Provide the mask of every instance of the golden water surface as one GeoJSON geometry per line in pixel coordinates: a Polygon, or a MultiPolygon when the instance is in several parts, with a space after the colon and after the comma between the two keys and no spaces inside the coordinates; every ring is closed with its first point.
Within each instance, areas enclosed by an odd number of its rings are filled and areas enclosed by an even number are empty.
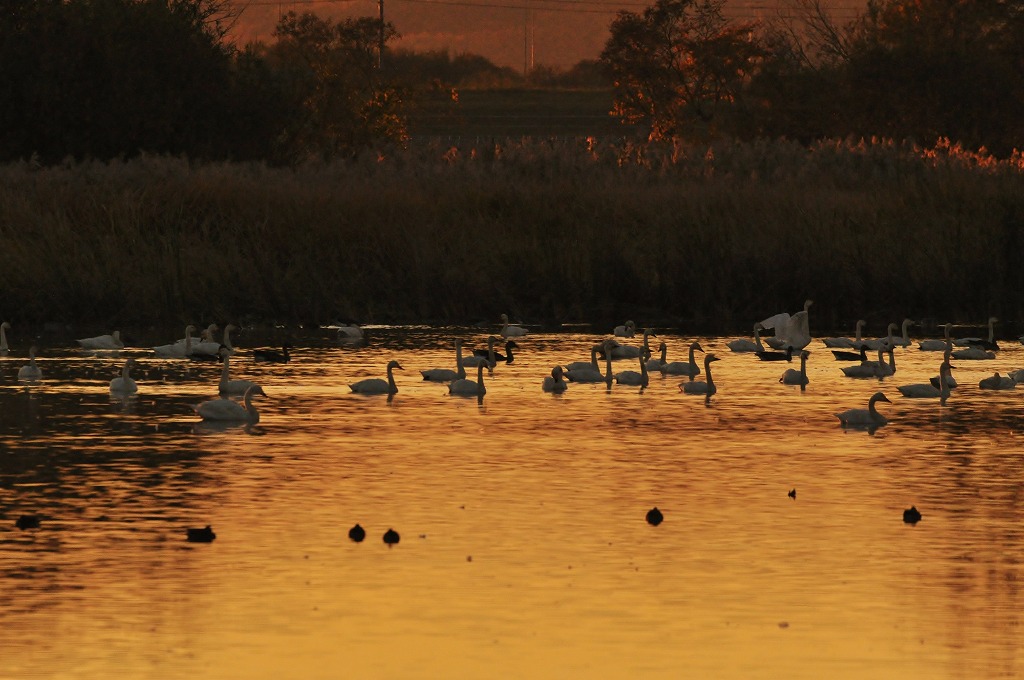
{"type": "MultiPolygon", "coordinates": [[[[807,391],[777,382],[786,367],[727,350],[724,338],[695,338],[722,359],[711,366],[719,392],[709,400],[679,392],[681,378],[653,375],[648,389],[572,383],[564,395],[542,393],[541,382],[555,364],[586,359],[599,333],[533,333],[519,340],[515,361],[486,374],[484,400],[449,396],[445,385],[422,381],[421,369],[454,367],[453,337],[480,348],[493,328],[372,328],[365,343],[340,343],[329,329],[292,335],[292,362],[282,365],[253,363],[249,348],[279,342],[282,335],[239,334],[231,377],[257,380],[269,396],[255,400],[262,418],[256,427],[202,427],[189,406],[216,395],[220,366],[155,358],[144,347],[172,341],[162,337],[118,353],[82,353],[66,341],[40,340],[41,383],[18,383],[27,348],[18,346],[0,364],[0,678],[318,679],[345,678],[1010,678],[1024,676],[1024,524],[1022,392],[978,390],[979,378],[1024,367],[1024,346],[1006,343],[995,361],[955,361],[959,386],[947,403],[902,398],[895,387],[936,376],[941,353],[898,349],[896,375],[882,380],[846,378],[821,342],[812,342],[807,391]],[[864,405],[877,389],[893,401],[879,406],[891,423],[873,432],[842,429],[834,413],[864,405]],[[382,377],[389,359],[401,361],[396,397],[352,395],[347,384],[366,377],[382,377]],[[124,401],[110,397],[107,386],[128,356],[136,356],[140,394],[124,401]],[[186,542],[186,528],[210,525],[218,536],[211,544],[186,542]],[[19,530],[14,521],[25,513],[41,517],[40,528],[19,530]],[[918,525],[904,524],[901,513],[913,504],[924,514],[918,525]],[[364,543],[351,542],[346,533],[358,521],[368,532],[364,543]],[[660,527],[644,521],[654,505],[665,515],[660,527]],[[380,538],[391,527],[402,542],[390,548],[380,538]]],[[[682,360],[690,339],[664,332],[670,360],[682,360]]],[[[635,361],[621,360],[614,370],[636,369],[635,361]]]]}

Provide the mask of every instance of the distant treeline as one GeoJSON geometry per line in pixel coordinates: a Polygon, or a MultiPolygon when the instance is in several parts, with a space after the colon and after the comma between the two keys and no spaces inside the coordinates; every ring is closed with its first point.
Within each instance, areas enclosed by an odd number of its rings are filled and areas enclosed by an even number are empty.
{"type": "Polygon", "coordinates": [[[4,289],[0,318],[25,324],[55,321],[106,327],[206,321],[328,323],[341,316],[371,322],[462,322],[508,314],[528,322],[622,320],[715,332],[748,332],[754,320],[814,300],[812,330],[848,330],[859,317],[879,328],[905,317],[943,322],[1024,319],[1024,157],[999,161],[946,144],[924,150],[885,142],[821,142],[809,148],[793,142],[639,145],[525,140],[520,142],[368,153],[351,160],[278,168],[256,163],[196,163],[164,157],[39,167],[27,162],[0,166],[0,270],[4,289]]]}

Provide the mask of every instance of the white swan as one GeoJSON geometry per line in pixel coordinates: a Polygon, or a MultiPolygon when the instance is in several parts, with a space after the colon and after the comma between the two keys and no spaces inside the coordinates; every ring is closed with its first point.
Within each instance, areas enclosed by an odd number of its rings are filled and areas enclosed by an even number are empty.
{"type": "Polygon", "coordinates": [[[966,337],[958,338],[953,340],[954,345],[962,347],[977,344],[986,344],[991,346],[995,344],[994,337],[994,325],[999,319],[991,315],[988,320],[987,324],[988,330],[987,340],[979,337],[966,337]]]}
{"type": "MultiPolygon", "coordinates": [[[[945,377],[945,383],[947,387],[951,389],[958,386],[957,380],[949,372],[945,377]]],[[[943,361],[947,363],[950,361],[952,352],[952,343],[949,342],[944,353],[943,361]]],[[[940,376],[933,377],[929,379],[930,384],[937,388],[940,388],[940,383],[941,373],[940,376]]]]}
{"type": "Polygon", "coordinates": [[[996,358],[995,353],[975,346],[969,346],[962,349],[958,350],[952,352],[951,356],[956,359],[965,360],[992,360],[996,358]]]}
{"type": "Polygon", "coordinates": [[[901,328],[901,336],[894,339],[895,346],[906,347],[910,346],[912,342],[909,336],[909,326],[915,323],[914,321],[908,318],[905,318],[902,323],[901,328]]]}
{"type": "Polygon", "coordinates": [[[113,378],[109,384],[109,390],[111,393],[124,395],[138,393],[138,388],[137,383],[130,375],[130,369],[135,363],[135,358],[128,358],[125,362],[120,376],[113,378]]]}
{"type": "Polygon", "coordinates": [[[656,335],[649,329],[645,329],[643,333],[643,344],[639,347],[620,344],[616,341],[612,341],[614,344],[611,351],[611,355],[613,359],[633,359],[642,356],[650,356],[651,352],[649,342],[649,337],[656,335]]]}
{"type": "Polygon", "coordinates": [[[235,325],[229,323],[224,327],[221,344],[214,353],[223,352],[225,349],[229,355],[235,355],[235,349],[232,343],[231,336],[231,332],[238,329],[235,325]]]}
{"type": "Polygon", "coordinates": [[[352,340],[361,339],[364,337],[364,333],[361,327],[354,323],[341,323],[338,328],[337,335],[339,340],[343,340],[347,339],[352,340]]]}
{"type": "Polygon", "coordinates": [[[702,394],[710,396],[717,392],[717,388],[714,383],[710,367],[711,363],[718,360],[718,357],[713,354],[706,354],[704,361],[704,370],[706,377],[706,381],[691,380],[680,383],[680,390],[688,394],[702,394]]]}
{"type": "Polygon", "coordinates": [[[744,338],[739,338],[728,342],[727,346],[731,351],[740,353],[747,352],[761,352],[766,350],[761,340],[759,333],[761,329],[760,322],[753,326],[754,341],[744,338]]]}
{"type": "Polygon", "coordinates": [[[502,324],[500,335],[505,338],[512,337],[518,337],[525,336],[528,331],[523,327],[514,325],[510,325],[508,315],[503,313],[500,317],[502,324]]]}
{"type": "Polygon", "coordinates": [[[867,409],[850,409],[836,415],[844,427],[849,426],[861,426],[876,427],[886,425],[888,422],[887,418],[878,412],[876,408],[876,403],[881,400],[891,404],[889,399],[880,391],[873,394],[869,400],[867,409]]]}
{"type": "Polygon", "coordinates": [[[396,394],[398,391],[393,374],[394,369],[404,370],[397,360],[390,360],[386,367],[387,375],[387,380],[376,378],[365,379],[349,385],[352,392],[362,394],[396,394]]]}
{"type": "Polygon", "coordinates": [[[613,330],[613,335],[616,337],[621,337],[630,338],[634,337],[636,330],[636,325],[634,321],[628,319],[624,325],[616,326],[613,330]]]}
{"type": "Polygon", "coordinates": [[[184,359],[192,350],[192,334],[195,330],[195,326],[189,324],[185,330],[185,336],[183,344],[178,342],[154,347],[151,348],[157,356],[163,358],[177,358],[184,359]]]}
{"type": "MultiPolygon", "coordinates": [[[[205,340],[212,340],[214,332],[220,328],[216,325],[218,324],[212,323],[207,328],[200,332],[199,336],[191,336],[191,340],[192,344],[205,340]]],[[[183,345],[189,337],[189,333],[186,333],[186,337],[176,340],[176,344],[183,345]]],[[[193,325],[192,331],[194,332],[198,329],[193,325]]]]}
{"type": "Polygon", "coordinates": [[[859,349],[864,342],[862,335],[862,330],[866,322],[863,318],[856,322],[855,329],[855,338],[851,339],[846,337],[832,337],[824,338],[823,341],[826,347],[835,348],[840,348],[859,349]]]}
{"type": "Polygon", "coordinates": [[[809,329],[809,308],[813,304],[813,300],[807,299],[804,304],[803,310],[791,316],[784,312],[768,318],[760,322],[762,329],[775,329],[775,338],[766,338],[765,342],[775,349],[782,349],[791,348],[795,350],[801,350],[807,346],[811,340],[809,329]]]}
{"type": "Polygon", "coordinates": [[[856,365],[840,368],[845,376],[857,378],[874,377],[886,377],[894,374],[895,369],[887,364],[884,359],[884,350],[880,348],[878,350],[878,361],[864,361],[856,365]]]}
{"type": "Polygon", "coordinates": [[[803,391],[809,382],[807,377],[806,366],[809,353],[807,350],[803,350],[800,355],[801,365],[799,370],[791,368],[786,370],[780,378],[779,382],[788,385],[799,385],[803,391]]]}
{"type": "Polygon", "coordinates": [[[563,377],[563,370],[561,366],[555,366],[552,370],[550,376],[545,377],[542,384],[542,388],[544,392],[557,393],[561,393],[566,391],[568,386],[563,377]]]}
{"type": "Polygon", "coordinates": [[[667,344],[662,341],[659,345],[660,358],[649,358],[646,363],[646,367],[649,372],[660,371],[662,366],[664,366],[667,362],[667,344]]]}
{"type": "Polygon", "coordinates": [[[11,328],[11,324],[5,320],[4,322],[0,323],[0,354],[7,355],[9,351],[8,341],[5,332],[11,328]]]}
{"type": "Polygon", "coordinates": [[[610,349],[601,344],[591,347],[591,362],[573,362],[567,366],[567,370],[564,375],[570,382],[591,383],[605,382],[605,376],[601,371],[597,359],[597,354],[602,351],[610,351],[610,349]]]}
{"type": "Polygon", "coordinates": [[[940,366],[938,385],[933,385],[931,382],[923,384],[912,384],[900,386],[897,388],[903,396],[909,398],[939,398],[943,404],[950,395],[950,377],[951,366],[945,359],[940,366]]]}
{"type": "Polygon", "coordinates": [[[695,351],[704,351],[699,342],[692,342],[689,347],[689,360],[684,362],[671,362],[662,366],[660,370],[664,375],[682,375],[689,376],[692,381],[696,375],[700,375],[700,369],[695,360],[695,351]]]}
{"type": "Polygon", "coordinates": [[[423,370],[421,373],[425,381],[449,383],[466,377],[465,365],[463,360],[462,351],[462,340],[457,338],[454,342],[456,354],[456,370],[439,368],[423,370]]]}
{"type": "Polygon", "coordinates": [[[1013,377],[1007,376],[1002,376],[997,372],[992,376],[981,379],[979,383],[979,388],[989,390],[1004,390],[1015,389],[1017,383],[1013,377]]]}
{"type": "MultiPolygon", "coordinates": [[[[198,341],[193,339],[191,343],[191,349],[186,354],[186,358],[198,359],[219,360],[221,355],[220,352],[225,347],[225,343],[217,342],[214,338],[214,333],[220,328],[215,324],[211,324],[206,330],[202,331],[198,341]]],[[[230,323],[225,329],[225,338],[230,344],[230,333],[229,329],[234,328],[230,323]]],[[[232,348],[230,353],[234,353],[232,348]]]]}
{"type": "Polygon", "coordinates": [[[95,350],[118,350],[124,348],[124,344],[121,339],[119,330],[115,330],[112,334],[103,335],[75,340],[82,349],[95,350]]]}
{"type": "Polygon", "coordinates": [[[231,380],[229,370],[230,355],[225,349],[221,349],[220,355],[223,363],[220,381],[218,387],[220,395],[239,396],[244,395],[251,387],[258,387],[257,383],[247,380],[231,380]]]}
{"type": "Polygon", "coordinates": [[[867,349],[874,350],[882,349],[883,350],[887,350],[894,346],[895,340],[894,335],[898,327],[896,323],[890,323],[887,327],[887,334],[883,337],[867,340],[864,343],[867,349]]]}
{"type": "Polygon", "coordinates": [[[29,354],[30,363],[21,367],[18,373],[18,379],[28,381],[37,381],[42,378],[42,374],[41,370],[36,363],[36,353],[37,349],[34,345],[30,347],[29,354]]]}
{"type": "Polygon", "coordinates": [[[639,386],[645,388],[649,386],[649,376],[646,362],[648,355],[646,354],[639,357],[640,372],[628,370],[617,373],[614,377],[617,384],[626,385],[639,386]]]}
{"type": "Polygon", "coordinates": [[[484,364],[479,364],[477,367],[478,372],[476,381],[464,378],[450,383],[449,388],[449,393],[453,395],[464,396],[482,397],[486,394],[486,389],[483,376],[484,364]]]}
{"type": "Polygon", "coordinates": [[[204,420],[214,421],[241,422],[252,424],[258,423],[260,419],[260,414],[252,402],[253,396],[267,396],[259,385],[251,385],[244,395],[244,403],[240,404],[236,401],[225,397],[209,400],[193,406],[194,411],[204,420]]]}
{"type": "Polygon", "coordinates": [[[928,339],[919,342],[919,351],[944,351],[952,341],[950,334],[952,323],[947,323],[943,325],[944,331],[944,339],[928,339]]]}

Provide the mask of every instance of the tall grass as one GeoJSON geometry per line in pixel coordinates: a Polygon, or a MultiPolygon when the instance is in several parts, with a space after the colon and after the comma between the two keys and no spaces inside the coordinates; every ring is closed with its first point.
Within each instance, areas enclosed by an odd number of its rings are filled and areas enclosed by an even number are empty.
{"type": "Polygon", "coordinates": [[[345,163],[282,169],[253,164],[193,165],[182,159],[146,157],[126,162],[39,168],[26,163],[0,167],[0,272],[3,319],[123,325],[180,322],[209,318],[239,322],[327,322],[341,315],[371,321],[465,321],[507,313],[529,320],[649,319],[709,330],[748,330],[754,320],[781,310],[795,310],[811,297],[820,327],[836,327],[866,316],[883,322],[909,316],[983,321],[990,314],[1018,320],[1024,307],[1024,163],[1019,156],[999,161],[946,144],[925,150],[883,142],[833,142],[808,149],[788,142],[724,143],[710,147],[526,139],[445,146],[429,144],[345,163]]]}

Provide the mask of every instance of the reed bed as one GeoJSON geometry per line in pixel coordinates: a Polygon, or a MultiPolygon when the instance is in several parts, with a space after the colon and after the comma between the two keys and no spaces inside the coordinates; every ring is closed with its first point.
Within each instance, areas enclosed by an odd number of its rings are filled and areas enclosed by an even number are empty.
{"type": "Polygon", "coordinates": [[[1024,273],[1020,262],[1024,224],[1024,164],[1020,156],[997,160],[943,143],[926,150],[884,141],[823,143],[809,149],[786,141],[700,145],[525,139],[427,143],[337,163],[278,169],[258,164],[193,164],[184,159],[157,157],[41,168],[28,163],[0,166],[0,265],[4,319],[30,323],[57,322],[105,327],[212,319],[248,323],[325,323],[342,316],[370,322],[462,322],[508,314],[530,321],[651,319],[713,332],[748,331],[754,320],[781,310],[795,311],[811,297],[818,328],[843,327],[864,316],[883,322],[908,316],[948,320],[1021,319],[1024,273]]]}

